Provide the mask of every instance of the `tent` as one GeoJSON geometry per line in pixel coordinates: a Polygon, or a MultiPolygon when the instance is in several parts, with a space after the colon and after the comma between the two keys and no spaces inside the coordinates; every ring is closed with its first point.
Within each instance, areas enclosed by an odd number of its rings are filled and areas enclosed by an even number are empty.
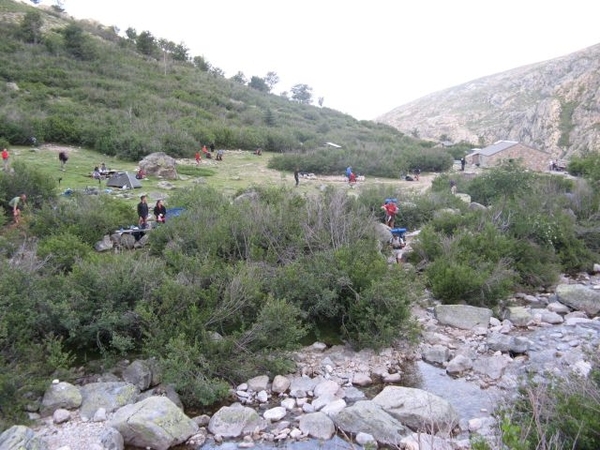
{"type": "Polygon", "coordinates": [[[128,189],[137,188],[143,187],[139,180],[133,175],[128,172],[119,172],[114,175],[107,180],[106,186],[124,188],[128,189]]]}

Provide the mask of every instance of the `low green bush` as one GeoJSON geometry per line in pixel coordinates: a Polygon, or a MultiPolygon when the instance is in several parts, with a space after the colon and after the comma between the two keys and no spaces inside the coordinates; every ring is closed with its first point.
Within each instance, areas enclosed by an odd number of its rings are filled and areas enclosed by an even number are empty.
{"type": "Polygon", "coordinates": [[[85,260],[89,258],[94,254],[92,248],[87,244],[81,241],[78,237],[68,233],[62,233],[46,237],[39,242],[37,250],[38,257],[46,260],[48,265],[55,270],[66,272],[71,271],[76,262],[81,260],[85,260]]]}
{"type": "Polygon", "coordinates": [[[597,365],[598,360],[597,355],[592,355],[593,369],[587,377],[572,373],[562,378],[555,377],[544,383],[529,383],[520,389],[515,402],[508,407],[500,410],[502,442],[507,446],[525,450],[548,449],[559,449],[594,450],[600,447],[600,417],[598,413],[600,406],[600,371],[597,365]]]}

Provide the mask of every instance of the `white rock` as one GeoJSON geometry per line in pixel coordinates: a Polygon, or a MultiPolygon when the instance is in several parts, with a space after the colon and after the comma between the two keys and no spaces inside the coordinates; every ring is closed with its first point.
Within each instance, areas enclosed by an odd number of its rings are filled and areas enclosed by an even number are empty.
{"type": "Polygon", "coordinates": [[[369,374],[363,372],[359,372],[359,373],[354,374],[352,381],[353,384],[359,386],[368,386],[372,384],[372,380],[369,375],[369,374]]]}
{"type": "Polygon", "coordinates": [[[282,399],[281,406],[283,407],[287,410],[292,410],[296,405],[296,400],[292,398],[287,398],[283,400],[282,399]]]}
{"type": "Polygon", "coordinates": [[[497,327],[501,325],[501,324],[500,320],[494,317],[490,317],[489,324],[493,327],[497,327]]]}
{"type": "Polygon", "coordinates": [[[355,439],[359,445],[366,446],[367,444],[371,444],[371,445],[376,447],[377,443],[374,437],[370,434],[362,432],[358,432],[355,439]]]}
{"type": "Polygon", "coordinates": [[[313,405],[309,403],[306,403],[302,405],[302,408],[303,412],[307,413],[311,413],[315,412],[315,409],[313,405]]]}
{"type": "Polygon", "coordinates": [[[298,439],[304,436],[301,430],[297,428],[294,428],[289,434],[290,437],[294,439],[298,439]]]}
{"type": "Polygon", "coordinates": [[[267,392],[265,390],[261,390],[257,395],[256,397],[259,402],[261,403],[265,403],[267,402],[269,397],[267,392]]]}
{"type": "Polygon", "coordinates": [[[588,376],[590,372],[592,367],[590,363],[585,361],[580,360],[573,365],[573,372],[583,377],[587,377],[588,376]]]}
{"type": "Polygon", "coordinates": [[[394,374],[389,374],[383,377],[383,382],[386,383],[398,383],[401,381],[402,375],[399,373],[392,373],[394,374]]]}
{"type": "Polygon", "coordinates": [[[69,421],[71,417],[70,412],[67,410],[62,408],[58,408],[60,409],[55,410],[52,417],[53,417],[53,422],[57,424],[60,424],[69,421]]]}
{"type": "Polygon", "coordinates": [[[106,409],[102,407],[99,407],[94,414],[93,418],[92,419],[93,422],[103,422],[107,420],[107,416],[106,409]]]}
{"type": "Polygon", "coordinates": [[[286,408],[282,407],[275,407],[265,411],[263,414],[264,419],[273,421],[274,422],[278,421],[284,418],[287,412],[286,408]]]}

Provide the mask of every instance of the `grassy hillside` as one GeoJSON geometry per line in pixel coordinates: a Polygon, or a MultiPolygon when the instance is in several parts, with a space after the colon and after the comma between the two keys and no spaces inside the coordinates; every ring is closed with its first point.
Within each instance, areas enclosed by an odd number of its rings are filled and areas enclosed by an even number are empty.
{"type": "Polygon", "coordinates": [[[26,145],[34,135],[40,143],[48,142],[80,146],[135,162],[151,152],[163,151],[175,157],[191,157],[198,145],[212,143],[218,148],[251,150],[260,147],[270,152],[309,154],[316,151],[324,152],[326,141],[342,145],[342,155],[330,169],[337,171],[360,156],[365,158],[364,167],[372,173],[393,162],[395,166],[424,166],[420,162],[412,163],[407,155],[418,154],[431,145],[410,138],[388,126],[368,121],[360,121],[334,110],[305,104],[223,77],[222,73],[205,60],[186,53],[186,49],[176,48],[160,51],[159,38],[143,31],[135,39],[121,37],[111,28],[83,21],[73,21],[65,14],[41,10],[9,0],[0,0],[0,137],[4,145],[26,145]],[[152,46],[148,49],[140,45],[143,33],[149,34],[152,46]],[[364,155],[375,156],[376,164],[367,163],[364,155]]]}

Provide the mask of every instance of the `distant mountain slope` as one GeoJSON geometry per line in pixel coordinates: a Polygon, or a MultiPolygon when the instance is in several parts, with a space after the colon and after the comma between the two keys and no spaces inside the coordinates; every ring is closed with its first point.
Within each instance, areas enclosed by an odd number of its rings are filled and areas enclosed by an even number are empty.
{"type": "Polygon", "coordinates": [[[498,74],[482,78],[426,96],[407,104],[400,106],[377,118],[377,122],[390,125],[405,133],[425,139],[437,140],[466,141],[478,146],[485,146],[502,139],[513,140],[547,151],[556,157],[568,156],[587,150],[600,151],[600,44],[559,58],[522,67],[498,74]]]}

